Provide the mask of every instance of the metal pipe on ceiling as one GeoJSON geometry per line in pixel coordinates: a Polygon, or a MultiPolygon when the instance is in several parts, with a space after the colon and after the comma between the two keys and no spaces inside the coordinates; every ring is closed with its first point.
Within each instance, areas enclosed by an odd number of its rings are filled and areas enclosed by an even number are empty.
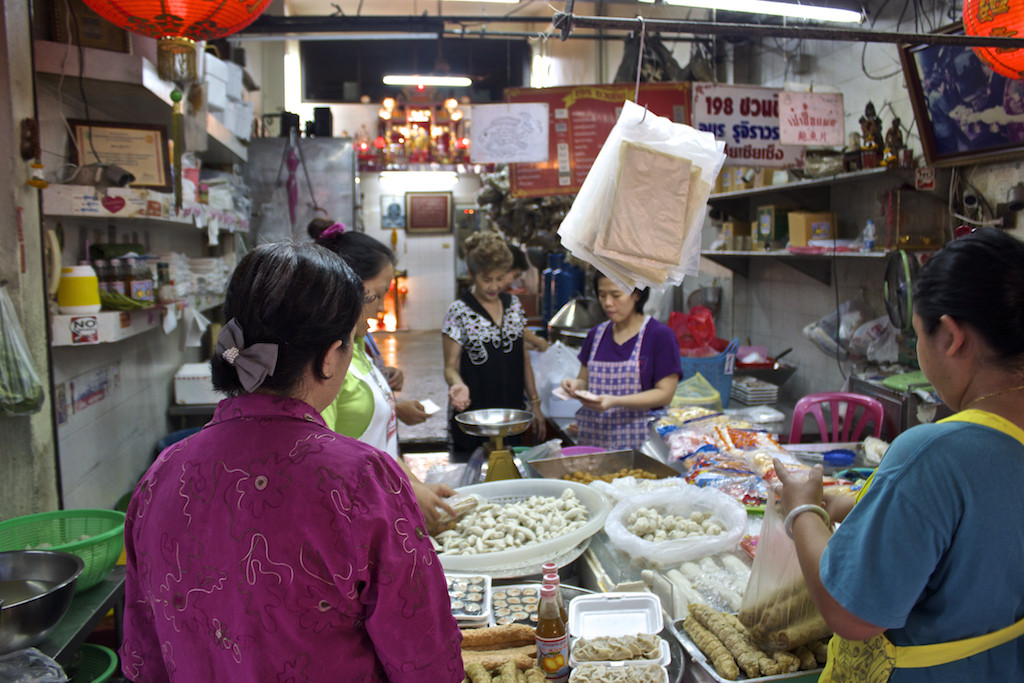
{"type": "MultiPolygon", "coordinates": [[[[970,47],[991,47],[1011,49],[1024,48],[1024,38],[973,36],[958,34],[920,34],[820,27],[816,26],[787,26],[651,19],[644,18],[642,22],[649,32],[685,33],[699,35],[741,36],[900,44],[915,46],[920,45],[956,45],[970,47]]],[[[572,12],[573,0],[566,0],[566,11],[555,13],[552,23],[560,32],[561,39],[565,40],[571,36],[574,28],[635,30],[641,26],[640,18],[619,18],[576,15],[572,12]]]]}
{"type": "MultiPolygon", "coordinates": [[[[287,17],[263,15],[232,38],[238,40],[323,38],[331,34],[369,33],[409,33],[440,36],[448,34],[448,25],[535,24],[545,23],[544,18],[515,16],[293,16],[287,17]]],[[[761,37],[915,45],[951,45],[1015,49],[1024,48],[1024,38],[975,36],[947,33],[923,34],[809,26],[730,23],[710,21],[686,21],[643,18],[648,32],[708,36],[761,37]]],[[[602,30],[611,29],[633,31],[641,26],[639,18],[585,16],[573,13],[574,0],[566,0],[563,12],[555,12],[550,22],[559,33],[561,39],[595,37],[588,34],[574,34],[574,29],[582,28],[602,30]]],[[[485,27],[483,35],[492,35],[485,27]]]]}

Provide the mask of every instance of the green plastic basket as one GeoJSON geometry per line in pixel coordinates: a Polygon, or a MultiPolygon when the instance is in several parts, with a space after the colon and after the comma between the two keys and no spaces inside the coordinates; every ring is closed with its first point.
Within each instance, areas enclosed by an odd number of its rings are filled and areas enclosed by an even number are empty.
{"type": "Polygon", "coordinates": [[[122,550],[125,518],[125,514],[114,510],[94,509],[80,509],[47,512],[13,518],[0,523],[0,551],[28,549],[44,549],[69,552],[79,556],[84,562],[84,570],[77,580],[76,592],[87,590],[104,580],[116,562],[122,550]]]}
{"type": "Polygon", "coordinates": [[[102,683],[109,680],[117,670],[118,664],[118,657],[112,649],[104,646],[92,643],[83,643],[76,651],[70,663],[65,669],[71,683],[102,683]]]}

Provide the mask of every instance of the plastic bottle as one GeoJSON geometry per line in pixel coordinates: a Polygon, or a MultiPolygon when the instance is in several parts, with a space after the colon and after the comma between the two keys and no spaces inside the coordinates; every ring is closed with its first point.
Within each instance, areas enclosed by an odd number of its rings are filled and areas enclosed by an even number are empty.
{"type": "Polygon", "coordinates": [[[110,261],[110,272],[107,290],[113,293],[125,294],[124,271],[124,266],[120,259],[112,258],[110,261]]]}
{"type": "Polygon", "coordinates": [[[541,595],[538,611],[538,621],[535,633],[538,663],[547,681],[555,683],[565,683],[569,676],[569,640],[567,627],[560,615],[556,597],[557,589],[549,584],[541,588],[541,595]]]}
{"type": "Polygon", "coordinates": [[[569,621],[567,611],[563,596],[560,590],[560,578],[557,572],[548,573],[543,576],[543,585],[548,586],[553,586],[556,590],[556,600],[559,608],[560,616],[567,626],[569,621]]]}
{"type": "Polygon", "coordinates": [[[545,324],[553,317],[557,310],[553,310],[553,304],[552,300],[553,290],[553,285],[552,278],[554,271],[560,267],[564,260],[564,255],[560,253],[550,253],[547,257],[547,267],[542,272],[541,292],[542,298],[541,316],[545,324]]]}
{"type": "Polygon", "coordinates": [[[157,279],[156,300],[161,303],[170,303],[176,299],[173,284],[169,276],[169,264],[160,261],[157,265],[157,279]]]}
{"type": "Polygon", "coordinates": [[[142,301],[155,301],[153,277],[152,272],[144,259],[129,259],[132,269],[131,298],[142,301]]]}
{"type": "Polygon", "coordinates": [[[110,267],[108,263],[105,259],[96,259],[93,264],[98,280],[99,291],[109,291],[110,267]]]}
{"type": "Polygon", "coordinates": [[[861,252],[869,252],[873,251],[875,244],[875,225],[873,220],[867,220],[867,221],[862,233],[862,241],[861,252]]]}

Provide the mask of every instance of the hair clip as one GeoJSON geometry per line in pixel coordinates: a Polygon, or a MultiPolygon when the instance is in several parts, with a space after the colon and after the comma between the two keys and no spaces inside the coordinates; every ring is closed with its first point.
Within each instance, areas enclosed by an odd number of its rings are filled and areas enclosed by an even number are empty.
{"type": "Polygon", "coordinates": [[[331,225],[322,231],[317,239],[320,241],[330,238],[334,236],[343,234],[345,232],[346,228],[344,224],[336,222],[331,225]]]}
{"type": "Polygon", "coordinates": [[[967,225],[962,224],[954,230],[954,239],[959,239],[967,236],[975,232],[978,228],[967,225]]]}

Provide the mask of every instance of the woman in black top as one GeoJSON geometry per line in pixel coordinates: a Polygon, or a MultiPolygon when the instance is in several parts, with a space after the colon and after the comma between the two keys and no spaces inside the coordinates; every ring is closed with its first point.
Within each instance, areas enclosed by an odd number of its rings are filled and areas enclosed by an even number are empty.
{"type": "Polygon", "coordinates": [[[442,328],[445,379],[449,387],[449,418],[448,441],[453,462],[465,462],[482,442],[480,438],[464,434],[454,419],[455,415],[466,410],[493,408],[522,408],[525,398],[529,401],[527,409],[534,414],[533,426],[539,437],[543,438],[544,424],[529,357],[523,339],[526,326],[526,316],[521,304],[515,296],[503,292],[507,275],[512,266],[512,255],[503,239],[495,233],[475,233],[465,240],[464,251],[472,284],[471,291],[449,306],[442,328]]]}

